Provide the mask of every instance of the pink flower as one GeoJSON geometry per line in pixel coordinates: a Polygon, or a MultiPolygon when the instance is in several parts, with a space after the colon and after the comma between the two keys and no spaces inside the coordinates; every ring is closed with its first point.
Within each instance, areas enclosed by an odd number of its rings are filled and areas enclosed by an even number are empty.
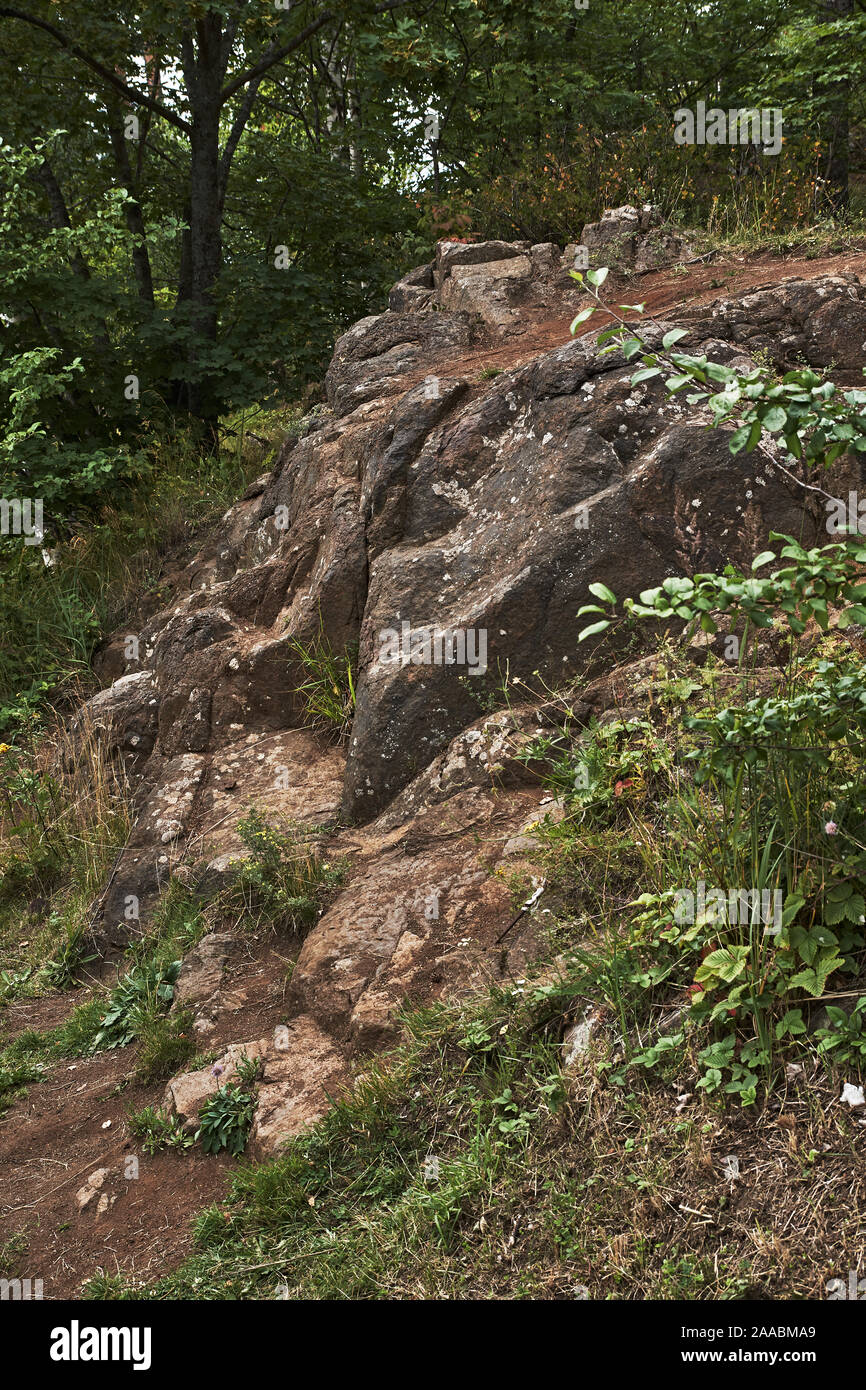
{"type": "Polygon", "coordinates": [[[826,834],[831,835],[835,835],[838,830],[838,825],[833,821],[831,820],[826,822],[824,828],[826,834]]]}

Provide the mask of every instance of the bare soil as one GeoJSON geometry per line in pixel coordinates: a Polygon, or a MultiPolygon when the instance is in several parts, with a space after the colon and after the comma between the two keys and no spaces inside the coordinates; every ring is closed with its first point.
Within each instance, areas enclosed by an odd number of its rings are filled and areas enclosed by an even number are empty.
{"type": "MultiPolygon", "coordinates": [[[[2,1271],[3,1276],[42,1279],[44,1299],[77,1298],[84,1282],[100,1269],[110,1275],[121,1271],[140,1280],[152,1279],[176,1266],[192,1249],[191,1217],[226,1194],[236,1160],[224,1155],[208,1156],[197,1150],[144,1155],[126,1123],[126,1110],[161,1104],[165,1082],[141,1085],[133,1079],[138,1047],[133,1045],[88,1058],[58,1061],[43,1083],[35,1083],[0,1120],[0,1246],[22,1232],[28,1244],[2,1271]],[[115,1199],[102,1215],[96,1215],[96,1199],[81,1211],[75,1197],[90,1174],[101,1168],[108,1169],[101,1191],[115,1199]]],[[[296,948],[274,939],[246,944],[231,971],[232,990],[245,994],[244,1007],[221,1016],[199,1047],[217,1055],[231,1042],[257,1038],[269,1033],[284,1015],[283,990],[287,965],[296,948]]],[[[55,1028],[82,1001],[84,990],[11,1004],[3,1017],[5,1044],[24,1030],[55,1028]]]]}

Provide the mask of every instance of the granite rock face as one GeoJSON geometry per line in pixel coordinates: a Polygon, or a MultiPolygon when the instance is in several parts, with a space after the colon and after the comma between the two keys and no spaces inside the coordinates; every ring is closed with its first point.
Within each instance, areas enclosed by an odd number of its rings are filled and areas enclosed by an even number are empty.
{"type": "MultiPolygon", "coordinates": [[[[104,898],[104,943],[116,946],[146,925],[149,908],[179,865],[197,865],[218,885],[243,849],[235,827],[249,805],[304,825],[333,825],[332,846],[352,864],[349,882],[303,942],[285,1004],[290,1048],[255,1042],[264,1061],[254,1145],[267,1152],[319,1111],[346,1074],[347,1059],[392,1038],[394,1013],[406,997],[428,1000],[495,979],[498,934],[508,922],[509,896],[491,871],[523,841],[540,796],[514,752],[533,730],[530,712],[484,716],[504,675],[559,683],[592,654],[576,642],[589,584],[600,579],[623,597],[672,577],[750,561],[774,529],[819,542],[826,538],[824,512],[765,455],[730,456],[725,436],[654,381],[631,387],[632,368],[616,353],[599,357],[592,335],[571,340],[567,326],[582,295],[558,246],[443,242],[432,261],[394,286],[389,311],[360,321],[338,340],[325,383],[327,398],[285,445],[273,470],[249,488],[182,574],[171,607],[150,616],[137,634],[137,660],[123,661],[129,633],[118,633],[107,648],[103,669],[118,677],[83,711],[139,785],[137,819],[104,898]],[[324,637],[334,652],[358,648],[357,708],[346,748],[306,730],[298,647],[324,637]]],[[[681,312],[645,332],[686,327],[683,349],[742,365],[759,349],[782,367],[805,361],[859,381],[866,358],[866,290],[852,274],[785,281],[681,312]]],[[[599,250],[632,238],[632,266],[663,231],[650,211],[619,209],[588,235],[599,250]]],[[[210,941],[183,977],[204,1020],[221,975],[223,942],[210,941]]],[[[217,1082],[210,1076],[171,1082],[171,1105],[188,1119],[217,1082]]],[[[839,495],[860,481],[840,470],[839,495]]]]}

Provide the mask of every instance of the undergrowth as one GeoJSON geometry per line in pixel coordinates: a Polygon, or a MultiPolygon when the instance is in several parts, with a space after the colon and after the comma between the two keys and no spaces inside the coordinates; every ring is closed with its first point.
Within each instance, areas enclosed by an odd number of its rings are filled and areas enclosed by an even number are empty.
{"type": "Polygon", "coordinates": [[[141,1082],[161,1079],[176,1072],[195,1050],[189,1015],[184,1013],[167,1018],[182,957],[195,945],[208,926],[200,904],[178,881],[172,882],[155,910],[151,931],[128,946],[124,959],[125,968],[113,988],[95,987],[61,1024],[48,1031],[26,1030],[0,1050],[0,1108],[9,1108],[29,1083],[43,1081],[52,1062],[61,1058],[79,1058],[136,1041],[141,1043],[137,1065],[137,1077],[141,1082]]]}
{"type": "Polygon", "coordinates": [[[241,909],[252,929],[267,925],[279,930],[303,934],[314,924],[345,876],[345,866],[324,859],[316,843],[323,827],[273,824],[254,805],[238,823],[237,831],[250,857],[239,862],[237,879],[225,895],[225,902],[241,909]]]}
{"type": "MultiPolygon", "coordinates": [[[[528,980],[513,981],[468,1004],[435,1005],[405,1016],[405,1042],[391,1057],[365,1062],[363,1074],[316,1127],[290,1142],[281,1158],[237,1169],[227,1199],[203,1210],[195,1220],[195,1251],[179,1269],[150,1284],[98,1272],[85,1296],[102,1299],[381,1299],[592,1298],[730,1299],[816,1296],[824,1281],[856,1259],[863,1239],[849,1189],[859,1133],[853,1119],[825,1120],[828,1093],[812,1073],[797,1094],[782,1094],[758,1146],[747,1118],[681,1082],[674,1092],[638,1072],[625,1088],[611,1087],[589,1060],[563,1075],[557,1041],[579,998],[582,964],[564,959],[528,980]],[[779,1245],[773,1225],[782,1215],[795,1221],[799,1240],[779,1245]],[[737,1182],[731,1179],[730,1151],[742,1155],[737,1182]],[[792,1129],[777,1116],[797,1117],[792,1129]]],[[[602,1061],[611,1045],[601,1042],[595,1055],[602,1061]]]]}
{"type": "Polygon", "coordinates": [[[162,572],[165,555],[182,549],[233,505],[251,478],[261,472],[297,412],[247,411],[225,421],[221,450],[204,454],[191,432],[153,433],[148,437],[138,484],[131,485],[124,505],[104,506],[97,514],[65,519],[59,532],[47,514],[43,544],[25,544],[20,536],[0,537],[0,623],[5,639],[0,652],[0,736],[13,737],[20,720],[34,713],[45,716],[51,704],[65,708],[77,697],[80,686],[92,683],[91,659],[101,638],[144,602],[166,602],[171,594],[162,572]],[[254,429],[266,429],[271,437],[260,437],[254,429]]]}

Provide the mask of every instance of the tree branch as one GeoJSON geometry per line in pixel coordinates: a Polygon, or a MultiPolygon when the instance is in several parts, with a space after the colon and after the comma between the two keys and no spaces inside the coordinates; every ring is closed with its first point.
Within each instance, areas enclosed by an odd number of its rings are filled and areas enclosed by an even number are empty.
{"type": "MultiPolygon", "coordinates": [[[[242,87],[255,78],[261,78],[269,69],[302,46],[326,25],[339,17],[335,12],[328,10],[312,21],[289,42],[273,52],[264,56],[260,61],[234,79],[222,90],[221,99],[222,105],[242,87]]],[[[381,0],[372,8],[372,15],[382,14],[411,4],[414,0],[381,0]]]]}
{"type": "Polygon", "coordinates": [[[221,208],[224,203],[231,163],[241,136],[252,111],[260,85],[261,79],[256,77],[248,86],[234,119],[219,161],[219,195],[221,208]]]}
{"type": "MultiPolygon", "coordinates": [[[[72,223],[62,191],[49,161],[43,152],[42,163],[33,176],[43,187],[48,202],[51,224],[58,230],[72,230],[72,223]]],[[[90,280],[90,271],[85,259],[80,250],[76,246],[70,257],[70,263],[75,274],[85,280],[90,280]]]]}
{"type": "MultiPolygon", "coordinates": [[[[221,104],[225,104],[235,93],[248,83],[263,76],[270,68],[301,47],[316,33],[337,17],[332,11],[325,11],[319,18],[311,22],[289,43],[267,54],[255,65],[237,77],[224,88],[221,94],[221,104]]],[[[401,0],[406,4],[408,0],[401,0]]]]}
{"type": "Polygon", "coordinates": [[[14,8],[1,6],[0,17],[9,17],[18,19],[44,31],[62,47],[100,76],[131,102],[148,108],[179,129],[189,133],[191,128],[188,122],[171,110],[147,95],[136,91],[113,72],[74,43],[64,32],[48,22],[14,8]]]}

